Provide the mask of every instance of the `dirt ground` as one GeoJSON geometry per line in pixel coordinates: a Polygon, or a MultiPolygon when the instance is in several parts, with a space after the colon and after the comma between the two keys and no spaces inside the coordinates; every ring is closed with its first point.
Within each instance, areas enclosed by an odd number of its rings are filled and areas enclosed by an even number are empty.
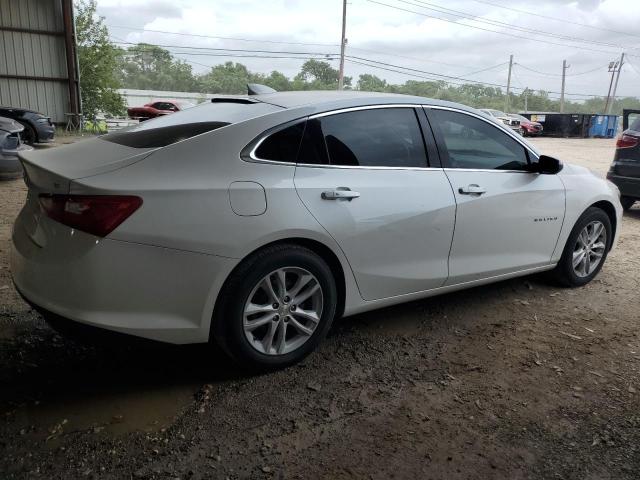
{"type": "MultiPolygon", "coordinates": [[[[538,276],[516,279],[340,320],[320,349],[301,365],[267,375],[249,376],[232,368],[222,356],[203,347],[126,345],[88,346],[75,343],[56,334],[15,294],[7,267],[11,225],[26,194],[22,181],[0,183],[0,478],[232,478],[611,479],[637,479],[640,475],[640,207],[625,214],[619,243],[596,280],[582,289],[559,289],[538,276]]],[[[613,155],[613,140],[536,139],[535,143],[545,152],[605,173],[613,155]]]]}

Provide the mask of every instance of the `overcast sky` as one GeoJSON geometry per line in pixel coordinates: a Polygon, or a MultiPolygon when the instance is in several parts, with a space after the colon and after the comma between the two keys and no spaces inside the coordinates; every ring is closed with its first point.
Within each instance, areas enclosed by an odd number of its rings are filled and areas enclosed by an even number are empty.
{"type": "MultiPolygon", "coordinates": [[[[347,9],[347,54],[393,65],[384,68],[397,70],[397,66],[498,84],[506,85],[509,55],[513,53],[515,64],[512,84],[516,89],[526,87],[559,92],[563,58],[568,61],[567,92],[571,94],[593,94],[606,95],[610,78],[607,68],[609,62],[620,57],[623,46],[630,62],[624,64],[617,95],[640,95],[640,10],[636,0],[538,0],[534,1],[477,0],[350,0],[347,9]],[[547,32],[540,35],[518,30],[503,24],[515,25],[520,28],[547,32]],[[547,33],[600,43],[585,43],[552,36],[547,33]],[[566,19],[570,23],[520,12],[513,9],[531,12],[556,19],[566,19]],[[492,33],[485,30],[501,31],[514,36],[492,33]]],[[[98,0],[98,12],[105,17],[113,40],[179,46],[337,54],[339,49],[342,7],[342,0],[263,0],[259,1],[227,0],[98,0]],[[207,36],[240,38],[252,41],[211,38],[207,36]],[[150,30],[177,32],[183,35],[159,33],[150,30]],[[294,43],[311,43],[320,45],[302,45],[294,43]]],[[[211,56],[179,54],[178,57],[190,61],[196,73],[207,70],[206,66],[229,60],[242,62],[252,70],[267,73],[275,69],[293,77],[305,59],[215,57],[211,56]]],[[[345,73],[356,80],[360,73],[373,73],[395,84],[417,77],[347,62],[345,73]]],[[[177,48],[170,48],[175,52],[186,52],[177,48]]],[[[430,76],[415,71],[415,75],[430,76]]]]}

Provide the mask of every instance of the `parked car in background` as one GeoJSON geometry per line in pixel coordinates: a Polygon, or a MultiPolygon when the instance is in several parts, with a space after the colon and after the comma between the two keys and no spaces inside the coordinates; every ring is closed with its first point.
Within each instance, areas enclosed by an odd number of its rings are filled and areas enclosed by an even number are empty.
{"type": "Polygon", "coordinates": [[[195,106],[195,104],[185,101],[171,100],[156,100],[139,107],[131,107],[127,109],[128,115],[131,119],[145,120],[162,116],[190,108],[195,106]]]}
{"type": "Polygon", "coordinates": [[[140,123],[132,128],[50,150],[21,154],[30,194],[14,225],[10,268],[18,291],[52,322],[78,323],[172,343],[216,342],[236,361],[255,368],[279,368],[298,362],[316,348],[336,318],[518,276],[549,270],[563,286],[579,287],[596,277],[619,234],[622,211],[615,186],[587,170],[541,154],[522,137],[475,109],[458,104],[420,97],[355,91],[306,91],[262,94],[207,103],[185,111],[140,123]]]}
{"type": "Polygon", "coordinates": [[[479,109],[483,112],[489,116],[497,122],[505,125],[521,135],[523,135],[522,129],[520,125],[520,120],[511,117],[507,114],[505,112],[493,109],[479,109]]]}
{"type": "Polygon", "coordinates": [[[24,144],[21,140],[20,134],[24,129],[23,125],[12,119],[4,117],[0,117],[0,179],[16,178],[22,175],[22,167],[18,156],[18,152],[30,150],[30,146],[24,144]]]}
{"type": "Polygon", "coordinates": [[[21,138],[24,143],[31,145],[38,143],[48,143],[54,141],[55,128],[50,118],[41,113],[31,110],[15,107],[0,107],[0,117],[4,117],[12,119],[18,122],[24,126],[24,130],[21,134],[21,138]]]}
{"type": "Polygon", "coordinates": [[[640,200],[640,111],[625,110],[624,114],[623,125],[629,126],[619,137],[616,143],[616,148],[613,161],[606,177],[619,188],[621,195],[621,204],[625,210],[630,209],[636,201],[640,200]]]}
{"type": "Polygon", "coordinates": [[[518,114],[508,114],[509,117],[520,121],[520,125],[522,132],[523,136],[535,136],[541,134],[543,130],[543,126],[541,123],[530,120],[523,116],[518,114]]]}

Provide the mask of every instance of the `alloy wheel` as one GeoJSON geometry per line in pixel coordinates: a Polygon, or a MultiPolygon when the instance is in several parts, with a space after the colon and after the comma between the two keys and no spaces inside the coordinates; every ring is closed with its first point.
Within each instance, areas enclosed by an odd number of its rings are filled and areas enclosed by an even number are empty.
{"type": "Polygon", "coordinates": [[[574,273],[579,277],[583,278],[589,276],[595,271],[602,260],[606,250],[607,232],[603,223],[599,221],[592,221],[585,226],[580,233],[577,238],[573,253],[572,262],[574,273]]]}
{"type": "Polygon", "coordinates": [[[310,339],[321,320],[323,305],[323,294],[321,286],[317,278],[307,270],[297,267],[282,267],[263,277],[252,290],[245,304],[243,315],[243,327],[246,338],[251,346],[261,353],[269,355],[283,355],[294,351],[310,339]]]}

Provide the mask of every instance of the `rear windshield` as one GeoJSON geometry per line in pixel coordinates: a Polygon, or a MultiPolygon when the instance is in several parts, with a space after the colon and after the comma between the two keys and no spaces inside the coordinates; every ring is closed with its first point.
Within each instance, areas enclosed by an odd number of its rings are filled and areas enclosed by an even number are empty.
{"type": "Polygon", "coordinates": [[[163,147],[194,136],[226,126],[278,111],[282,110],[281,107],[259,102],[253,103],[218,102],[214,103],[205,103],[186,110],[163,116],[142,122],[132,127],[104,135],[100,139],[135,148],[152,148],[163,147]]]}
{"type": "Polygon", "coordinates": [[[634,116],[631,116],[632,121],[633,120],[631,124],[630,129],[634,131],[640,131],[640,115],[636,116],[634,121],[634,116]]]}
{"type": "Polygon", "coordinates": [[[228,125],[230,123],[222,122],[201,122],[167,126],[158,128],[137,130],[130,129],[114,132],[100,137],[101,139],[122,145],[135,148],[154,148],[163,147],[194,136],[228,125]]]}

